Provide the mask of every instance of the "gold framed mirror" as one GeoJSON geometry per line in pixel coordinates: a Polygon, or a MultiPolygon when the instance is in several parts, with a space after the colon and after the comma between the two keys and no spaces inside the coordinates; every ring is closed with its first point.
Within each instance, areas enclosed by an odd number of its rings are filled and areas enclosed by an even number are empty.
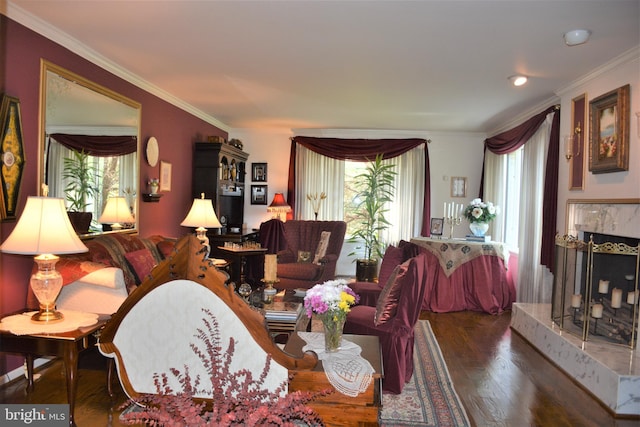
{"type": "Polygon", "coordinates": [[[70,213],[75,211],[90,212],[92,217],[88,231],[77,227],[78,234],[89,237],[108,232],[136,232],[138,228],[139,163],[141,104],[70,71],[45,60],[41,60],[40,105],[40,135],[38,159],[38,182],[47,185],[49,196],[63,198],[70,213]],[[116,231],[109,226],[98,222],[109,197],[125,197],[132,213],[133,221],[125,223],[123,228],[116,231]]]}

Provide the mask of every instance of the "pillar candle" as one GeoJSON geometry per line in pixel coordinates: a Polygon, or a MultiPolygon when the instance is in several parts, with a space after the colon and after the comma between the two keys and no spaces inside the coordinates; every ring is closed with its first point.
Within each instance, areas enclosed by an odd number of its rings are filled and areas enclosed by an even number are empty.
{"type": "Polygon", "coordinates": [[[605,280],[601,280],[600,279],[599,284],[598,292],[602,294],[606,294],[608,293],[609,281],[605,280]]]}
{"type": "Polygon", "coordinates": [[[268,282],[272,282],[276,280],[277,276],[277,254],[265,254],[264,280],[268,282]]]}
{"type": "Polygon", "coordinates": [[[598,318],[602,318],[603,310],[603,305],[598,303],[599,304],[594,304],[592,308],[592,314],[591,312],[592,317],[598,319],[598,318]]]}
{"type": "Polygon", "coordinates": [[[445,201],[444,204],[443,217],[446,217],[447,215],[447,204],[445,201]]]}
{"type": "Polygon", "coordinates": [[[628,303],[626,304],[634,305],[635,303],[635,293],[633,292],[628,292],[627,298],[626,302],[628,303]]]}
{"type": "Polygon", "coordinates": [[[579,308],[581,305],[581,295],[579,294],[573,294],[571,298],[571,307],[574,308],[579,308]]]}
{"type": "Polygon", "coordinates": [[[619,308],[621,307],[622,299],[622,290],[615,287],[612,291],[611,302],[611,307],[614,308],[619,308]]]}

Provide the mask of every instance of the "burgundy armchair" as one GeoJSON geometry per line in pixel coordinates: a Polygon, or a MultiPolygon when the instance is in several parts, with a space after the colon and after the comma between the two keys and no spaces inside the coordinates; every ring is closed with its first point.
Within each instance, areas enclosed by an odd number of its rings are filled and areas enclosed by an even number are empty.
{"type": "Polygon", "coordinates": [[[359,304],[375,307],[381,292],[395,268],[413,256],[417,255],[420,252],[412,248],[416,246],[409,242],[402,240],[398,246],[389,245],[385,251],[383,259],[381,263],[377,282],[354,282],[349,285],[354,292],[360,296],[359,304]]]}
{"type": "Polygon", "coordinates": [[[290,220],[283,224],[286,245],[286,249],[279,251],[278,256],[277,276],[280,282],[275,286],[280,289],[310,288],[314,285],[335,278],[336,265],[343,244],[346,231],[346,221],[318,221],[290,220]],[[321,239],[323,232],[330,232],[326,244],[326,250],[320,250],[321,239]]]}
{"type": "Polygon", "coordinates": [[[376,307],[361,305],[354,306],[348,314],[343,333],[351,334],[374,335],[379,337],[382,352],[384,373],[383,391],[397,394],[401,393],[405,383],[409,381],[413,373],[414,329],[419,317],[425,290],[426,264],[424,254],[420,254],[406,261],[395,269],[387,283],[382,290],[376,307]]]}

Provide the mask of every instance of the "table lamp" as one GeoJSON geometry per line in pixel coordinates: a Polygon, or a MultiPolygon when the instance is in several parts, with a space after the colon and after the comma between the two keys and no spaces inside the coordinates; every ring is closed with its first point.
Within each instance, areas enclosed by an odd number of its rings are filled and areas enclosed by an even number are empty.
{"type": "Polygon", "coordinates": [[[131,223],[135,221],[132,215],[128,204],[125,197],[109,197],[102,214],[97,221],[103,224],[111,224],[111,230],[118,230],[123,228],[122,223],[131,223]]]}
{"type": "Polygon", "coordinates": [[[206,248],[206,253],[205,258],[208,257],[210,250],[209,240],[206,234],[207,232],[207,228],[221,228],[222,226],[215,213],[211,199],[205,199],[204,193],[201,193],[201,199],[194,199],[192,206],[186,218],[182,221],[181,226],[192,227],[196,227],[196,236],[206,248]]]}
{"type": "Polygon", "coordinates": [[[273,218],[277,218],[284,222],[286,221],[286,214],[292,210],[290,206],[287,203],[284,197],[283,193],[275,193],[273,200],[269,206],[268,205],[267,211],[273,214],[273,218]]]}
{"type": "Polygon", "coordinates": [[[0,247],[0,251],[11,254],[36,255],[34,259],[38,266],[38,271],[31,276],[30,285],[39,303],[40,311],[32,316],[32,321],[52,323],[63,319],[63,314],[55,310],[55,302],[62,287],[62,275],[54,268],[59,259],[55,254],[69,254],[89,251],[77,235],[68,218],[63,199],[31,196],[27,200],[24,211],[11,234],[0,247]]]}

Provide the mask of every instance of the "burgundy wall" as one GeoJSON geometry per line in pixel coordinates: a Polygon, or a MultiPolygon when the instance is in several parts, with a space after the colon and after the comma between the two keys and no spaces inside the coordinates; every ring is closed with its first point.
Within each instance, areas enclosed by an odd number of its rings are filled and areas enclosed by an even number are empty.
{"type": "MultiPolygon", "coordinates": [[[[160,159],[172,163],[172,191],[165,194],[159,203],[144,203],[139,197],[139,233],[144,236],[159,234],[178,237],[188,231],[179,225],[192,203],[191,189],[192,143],[211,134],[228,138],[226,132],[198,118],[119,78],[40,35],[0,14],[0,92],[17,97],[20,101],[26,162],[17,210],[19,216],[28,196],[37,194],[38,185],[37,180],[38,156],[40,64],[41,57],[136,101],[142,104],[141,145],[144,149],[148,137],[155,136],[159,142],[160,159]]],[[[30,257],[0,254],[0,315],[24,308],[28,284],[33,261],[30,257]]],[[[144,152],[140,152],[140,192],[147,192],[147,178],[159,176],[159,165],[153,168],[146,164],[144,152]]],[[[0,356],[0,374],[4,374],[22,364],[22,358],[0,356]]],[[[15,227],[15,221],[0,224],[0,241],[4,241],[15,227]]]]}

